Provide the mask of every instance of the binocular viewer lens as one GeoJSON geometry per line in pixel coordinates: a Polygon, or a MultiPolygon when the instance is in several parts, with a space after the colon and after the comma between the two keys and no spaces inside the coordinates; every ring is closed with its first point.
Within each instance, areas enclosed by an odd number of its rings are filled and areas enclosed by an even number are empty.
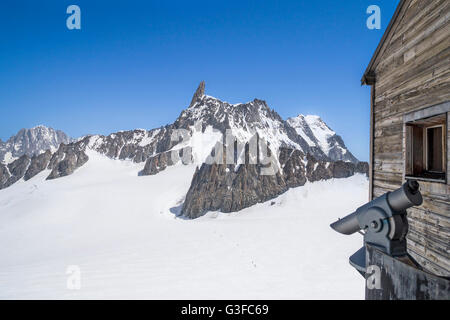
{"type": "Polygon", "coordinates": [[[418,192],[419,190],[419,183],[415,180],[407,180],[407,186],[411,194],[414,194],[418,192]]]}

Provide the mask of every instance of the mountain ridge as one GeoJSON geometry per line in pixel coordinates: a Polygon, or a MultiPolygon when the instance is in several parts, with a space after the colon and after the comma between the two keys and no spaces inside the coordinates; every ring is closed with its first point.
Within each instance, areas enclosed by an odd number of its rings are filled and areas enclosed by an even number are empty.
{"type": "Polygon", "coordinates": [[[21,179],[27,180],[46,169],[50,170],[47,180],[68,176],[89,161],[88,150],[93,150],[112,159],[127,160],[144,164],[139,176],[156,174],[173,165],[196,164],[197,168],[179,214],[191,218],[196,218],[212,210],[227,212],[234,211],[271,199],[293,187],[301,186],[307,181],[346,177],[358,172],[367,173],[368,165],[357,160],[346,147],[342,139],[317,116],[299,116],[285,120],[263,100],[258,99],[245,103],[231,104],[205,94],[205,84],[202,80],[195,92],[189,105],[172,124],[149,130],[139,129],[117,132],[107,135],[88,135],[60,144],[56,150],[53,144],[47,151],[39,153],[24,153],[12,162],[0,164],[0,189],[8,187],[21,179]]]}
{"type": "Polygon", "coordinates": [[[53,128],[42,125],[38,125],[29,129],[21,128],[16,134],[12,136],[5,142],[0,141],[0,163],[8,164],[24,155],[31,157],[34,155],[39,155],[49,149],[52,153],[58,148],[61,143],[68,143],[74,140],[62,131],[53,129],[53,128]]]}
{"type": "Polygon", "coordinates": [[[304,115],[300,114],[296,117],[291,117],[286,120],[296,131],[300,135],[307,141],[309,145],[318,147],[330,158],[334,160],[339,160],[348,161],[356,163],[360,161],[348,150],[341,136],[340,136],[334,131],[317,115],[304,115]]]}

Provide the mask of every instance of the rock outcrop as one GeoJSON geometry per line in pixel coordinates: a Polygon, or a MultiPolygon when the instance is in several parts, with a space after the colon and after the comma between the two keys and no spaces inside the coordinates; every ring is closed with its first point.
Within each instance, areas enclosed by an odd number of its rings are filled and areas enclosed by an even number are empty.
{"type": "Polygon", "coordinates": [[[52,155],[49,149],[43,153],[39,155],[34,155],[31,159],[30,164],[24,176],[25,181],[30,179],[47,168],[48,165],[52,156],[52,155]]]}
{"type": "Polygon", "coordinates": [[[305,156],[303,152],[297,150],[282,148],[280,151],[279,158],[281,165],[282,171],[282,175],[287,187],[290,188],[301,186],[305,184],[307,180],[306,173],[305,160],[305,156]]]}
{"type": "Polygon", "coordinates": [[[168,167],[178,163],[181,163],[185,165],[192,163],[193,159],[191,154],[185,159],[183,153],[188,151],[185,149],[175,150],[176,154],[176,162],[172,158],[172,151],[163,152],[150,157],[146,161],[144,169],[138,174],[142,176],[147,175],[154,175],[164,170],[168,167]]]}
{"type": "Polygon", "coordinates": [[[90,140],[89,137],[85,137],[85,138],[79,141],[67,145],[61,144],[57,151],[53,154],[49,162],[48,168],[52,170],[50,174],[46,179],[49,180],[69,175],[73,173],[76,169],[80,167],[87,162],[89,158],[85,152],[87,146],[90,140]]]}
{"type": "Polygon", "coordinates": [[[113,159],[128,160],[138,163],[146,161],[147,158],[158,153],[168,150],[172,145],[170,139],[170,137],[172,126],[167,126],[150,130],[139,129],[127,131],[122,131],[105,136],[96,135],[90,137],[92,149],[113,159]]]}
{"type": "Polygon", "coordinates": [[[367,175],[365,176],[369,177],[369,166],[368,162],[358,162],[356,167],[355,170],[357,173],[361,173],[367,175]]]}
{"type": "Polygon", "coordinates": [[[190,104],[189,107],[191,107],[196,103],[202,99],[205,94],[205,82],[203,81],[201,81],[195,93],[194,94],[190,104]]]}
{"type": "Polygon", "coordinates": [[[0,185],[0,189],[5,188],[13,184],[22,178],[25,174],[27,170],[30,163],[30,158],[26,155],[22,155],[21,157],[14,161],[6,165],[2,165],[0,181],[3,181],[2,185],[0,185]]]}
{"type": "MultiPolygon", "coordinates": [[[[239,165],[219,163],[208,164],[203,163],[199,169],[197,168],[192,180],[191,185],[180,213],[184,216],[192,219],[203,215],[208,211],[233,212],[260,202],[268,200],[286,191],[288,187],[280,172],[278,172],[274,175],[262,175],[261,171],[263,167],[261,164],[250,164],[248,160],[249,154],[248,144],[246,145],[245,156],[245,163],[239,165]]],[[[223,156],[223,162],[225,162],[226,152],[224,149],[223,156]]]]}
{"type": "Polygon", "coordinates": [[[0,189],[2,189],[6,187],[7,186],[7,182],[10,177],[10,175],[6,165],[0,163],[0,189]]]}
{"type": "Polygon", "coordinates": [[[222,164],[203,164],[196,170],[181,210],[181,215],[191,219],[197,218],[210,211],[232,212],[240,210],[258,203],[265,202],[278,196],[291,188],[304,185],[308,181],[312,182],[326,179],[348,177],[363,169],[367,166],[343,161],[319,161],[309,154],[305,154],[299,150],[285,148],[281,148],[279,155],[281,170],[274,175],[261,175],[262,166],[258,164],[248,164],[248,161],[238,166],[222,164]]]}

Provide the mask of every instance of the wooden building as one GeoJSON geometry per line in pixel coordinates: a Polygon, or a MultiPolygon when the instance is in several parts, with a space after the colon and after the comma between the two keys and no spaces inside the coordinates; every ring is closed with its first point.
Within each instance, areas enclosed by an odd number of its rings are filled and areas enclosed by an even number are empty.
{"type": "Polygon", "coordinates": [[[362,84],[371,85],[371,112],[370,178],[370,199],[374,198],[398,188],[408,177],[419,181],[424,199],[422,206],[408,210],[409,231],[408,236],[408,253],[428,272],[439,276],[450,277],[450,271],[450,122],[450,0],[401,0],[362,78],[362,84]]]}

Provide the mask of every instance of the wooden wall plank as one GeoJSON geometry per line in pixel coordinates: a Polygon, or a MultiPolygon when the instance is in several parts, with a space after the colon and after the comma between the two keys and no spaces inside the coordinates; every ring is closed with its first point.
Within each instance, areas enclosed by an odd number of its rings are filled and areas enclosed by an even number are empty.
{"type": "MultiPolygon", "coordinates": [[[[414,0],[408,2],[401,14],[397,25],[392,29],[385,47],[376,59],[373,107],[373,157],[373,170],[371,182],[372,197],[377,197],[396,189],[405,181],[406,133],[403,117],[406,113],[450,101],[450,0],[414,0]]],[[[439,275],[450,276],[450,174],[447,169],[447,183],[424,181],[420,181],[421,190],[424,200],[422,206],[408,209],[409,232],[408,239],[408,249],[412,256],[426,269],[439,275]]],[[[447,168],[450,168],[450,121],[447,115],[447,168]]]]}

